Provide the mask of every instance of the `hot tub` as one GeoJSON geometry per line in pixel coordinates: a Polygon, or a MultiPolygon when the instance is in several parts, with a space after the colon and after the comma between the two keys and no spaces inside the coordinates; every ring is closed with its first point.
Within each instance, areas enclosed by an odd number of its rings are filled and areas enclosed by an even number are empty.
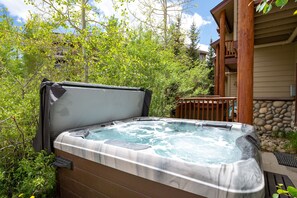
{"type": "Polygon", "coordinates": [[[109,87],[94,85],[45,82],[42,90],[47,91],[42,93],[43,105],[48,102],[47,108],[42,108],[41,120],[43,121],[35,141],[35,147],[52,150],[56,153],[57,159],[56,165],[63,168],[58,168],[59,189],[61,197],[217,197],[264,197],[264,180],[259,153],[257,147],[257,141],[252,126],[238,123],[218,122],[163,118],[146,117],[150,100],[150,91],[135,88],[109,87]],[[147,133],[129,128],[139,124],[147,133]],[[76,105],[83,101],[83,105],[76,105]],[[118,93],[120,97],[115,97],[118,93]],[[121,108],[121,112],[116,112],[121,108]]]}

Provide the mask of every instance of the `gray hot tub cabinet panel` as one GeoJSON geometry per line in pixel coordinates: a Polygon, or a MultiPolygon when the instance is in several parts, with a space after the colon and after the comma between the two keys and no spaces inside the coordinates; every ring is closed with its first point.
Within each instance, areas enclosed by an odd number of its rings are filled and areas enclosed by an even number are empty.
{"type": "Polygon", "coordinates": [[[140,116],[148,116],[151,97],[151,91],[140,88],[122,87],[80,83],[65,82],[57,83],[47,81],[41,84],[40,95],[40,123],[38,132],[34,140],[34,148],[37,150],[45,149],[46,150],[51,151],[51,145],[54,139],[63,131],[70,129],[112,121],[125,119],[140,116]]]}

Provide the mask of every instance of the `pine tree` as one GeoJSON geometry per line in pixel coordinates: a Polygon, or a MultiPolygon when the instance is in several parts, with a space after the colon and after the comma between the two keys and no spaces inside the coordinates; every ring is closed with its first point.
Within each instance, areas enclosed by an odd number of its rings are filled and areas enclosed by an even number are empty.
{"type": "Polygon", "coordinates": [[[181,31],[181,16],[178,16],[177,18],[177,22],[173,24],[172,28],[173,28],[172,32],[171,41],[173,49],[175,56],[181,55],[179,54],[183,51],[184,45],[184,36],[181,31]]]}
{"type": "MultiPolygon", "coordinates": [[[[214,57],[215,55],[214,50],[211,45],[209,47],[207,59],[207,66],[210,70],[211,69],[208,76],[211,81],[212,85],[209,90],[209,94],[212,95],[214,94],[214,57]]],[[[210,39],[210,44],[212,43],[212,39],[210,39]]]]}
{"type": "Polygon", "coordinates": [[[192,60],[192,62],[193,62],[199,59],[198,45],[199,39],[199,30],[197,30],[197,28],[194,22],[193,20],[193,22],[190,29],[189,36],[191,42],[190,43],[189,47],[187,51],[188,55],[192,60]]]}

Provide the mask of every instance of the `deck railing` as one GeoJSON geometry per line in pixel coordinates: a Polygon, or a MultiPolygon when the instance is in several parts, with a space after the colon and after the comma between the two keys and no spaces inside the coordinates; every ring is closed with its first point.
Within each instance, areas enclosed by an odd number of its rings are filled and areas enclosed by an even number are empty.
{"type": "Polygon", "coordinates": [[[177,100],[177,105],[175,111],[175,117],[178,118],[194,119],[201,120],[225,121],[236,121],[237,109],[237,97],[225,97],[211,96],[206,97],[197,97],[185,98],[181,98],[177,100]]]}
{"type": "Polygon", "coordinates": [[[237,53],[236,48],[237,42],[232,40],[229,40],[225,41],[225,57],[228,58],[233,57],[237,57],[237,53]]]}

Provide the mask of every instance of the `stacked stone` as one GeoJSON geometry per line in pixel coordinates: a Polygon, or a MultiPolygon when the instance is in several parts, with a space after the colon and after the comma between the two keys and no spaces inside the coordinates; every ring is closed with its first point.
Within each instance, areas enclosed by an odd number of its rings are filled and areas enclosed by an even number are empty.
{"type": "MultiPolygon", "coordinates": [[[[256,129],[259,133],[259,135],[265,134],[270,135],[274,135],[279,132],[284,133],[282,132],[287,132],[292,131],[294,127],[295,113],[295,107],[294,109],[295,103],[294,105],[292,101],[264,101],[256,100],[258,101],[254,101],[254,110],[253,108],[254,115],[253,113],[254,119],[254,125],[256,129]]],[[[281,135],[277,134],[276,135],[280,136],[281,135]]]]}

